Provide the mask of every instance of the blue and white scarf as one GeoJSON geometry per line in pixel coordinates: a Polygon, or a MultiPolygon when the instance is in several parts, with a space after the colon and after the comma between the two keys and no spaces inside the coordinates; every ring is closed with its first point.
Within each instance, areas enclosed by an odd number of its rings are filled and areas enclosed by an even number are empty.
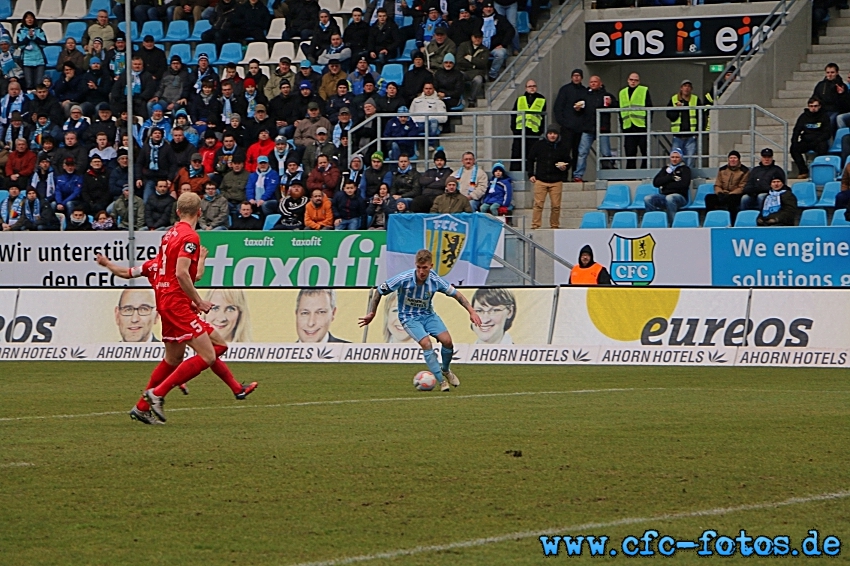
{"type": "Polygon", "coordinates": [[[52,128],[52,125],[48,117],[48,119],[43,126],[38,122],[36,122],[34,131],[31,138],[30,148],[34,150],[40,150],[42,143],[42,138],[50,132],[52,128]]]}
{"type": "Polygon", "coordinates": [[[438,19],[433,21],[427,18],[424,23],[424,30],[423,37],[424,41],[429,42],[432,40],[435,30],[442,24],[444,24],[442,17],[438,17],[438,19]]]}
{"type": "Polygon", "coordinates": [[[245,92],[245,97],[247,101],[247,118],[252,119],[254,118],[255,110],[257,104],[256,101],[257,91],[252,95],[248,94],[250,93],[245,92]]]}
{"type": "Polygon", "coordinates": [[[2,69],[3,73],[7,78],[12,77],[19,78],[23,77],[23,71],[15,60],[11,51],[4,52],[0,51],[0,69],[2,69]]]}
{"type": "Polygon", "coordinates": [[[212,68],[208,67],[203,73],[204,74],[199,73],[198,78],[194,85],[196,93],[200,94],[203,81],[210,75],[212,68]]]}
{"type": "Polygon", "coordinates": [[[229,98],[222,97],[222,118],[224,122],[229,124],[232,112],[231,101],[229,98]]]}
{"type": "Polygon", "coordinates": [[[132,94],[136,95],[141,93],[142,87],[140,75],[141,75],[141,71],[131,71],[132,75],[132,94]]]}
{"type": "Polygon", "coordinates": [[[491,47],[491,41],[492,37],[496,34],[496,28],[495,13],[489,17],[484,17],[483,20],[482,32],[483,34],[483,43],[489,50],[491,47]]]}
{"type": "Polygon", "coordinates": [[[14,225],[20,218],[23,202],[26,199],[20,194],[14,202],[11,202],[11,197],[4,199],[0,205],[0,219],[4,224],[14,225]]]}
{"type": "Polygon", "coordinates": [[[153,143],[152,137],[149,143],[151,149],[150,154],[149,167],[148,165],[149,170],[154,171],[159,171],[159,152],[165,143],[163,138],[158,145],[153,143]]]}
{"type": "MultiPolygon", "coordinates": [[[[475,190],[477,183],[478,164],[474,164],[469,181],[469,186],[466,190],[466,194],[471,194],[475,190]]],[[[465,169],[462,167],[455,172],[453,176],[458,180],[458,190],[461,191],[460,184],[460,180],[465,169]]]]}
{"type": "Polygon", "coordinates": [[[766,217],[779,211],[781,207],[780,195],[784,192],[784,190],[774,191],[775,190],[770,190],[764,202],[762,213],[762,216],[766,217]]]}
{"type": "Polygon", "coordinates": [[[265,190],[265,178],[271,169],[267,169],[265,172],[258,169],[256,170],[257,178],[254,189],[254,193],[255,195],[253,200],[260,200],[265,190]]]}
{"type": "Polygon", "coordinates": [[[23,105],[25,98],[23,94],[21,94],[17,97],[13,99],[10,99],[10,95],[6,94],[0,101],[0,124],[6,124],[12,112],[17,110],[23,114],[23,105]]]}
{"type": "Polygon", "coordinates": [[[112,59],[109,63],[109,68],[113,76],[120,77],[126,70],[126,53],[121,51],[114,50],[112,59]]]}
{"type": "Polygon", "coordinates": [[[40,216],[40,211],[41,203],[40,199],[37,198],[33,201],[26,200],[23,204],[23,210],[24,214],[29,221],[33,223],[37,221],[40,216]]]}

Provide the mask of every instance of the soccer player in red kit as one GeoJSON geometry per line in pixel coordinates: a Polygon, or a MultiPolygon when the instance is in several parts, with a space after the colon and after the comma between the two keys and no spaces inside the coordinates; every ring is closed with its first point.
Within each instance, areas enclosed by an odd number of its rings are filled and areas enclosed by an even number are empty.
{"type": "MultiPolygon", "coordinates": [[[[115,265],[99,253],[96,259],[98,264],[104,267],[117,276],[126,279],[141,277],[146,277],[155,289],[158,265],[158,258],[150,259],[142,265],[129,268],[115,265]]],[[[236,381],[228,367],[220,358],[210,368],[233,392],[237,400],[243,400],[257,387],[257,383],[243,384],[236,381]]],[[[168,351],[165,358],[152,373],[146,389],[155,387],[164,381],[177,367],[184,357],[185,347],[185,342],[181,349],[170,352],[176,357],[170,358],[168,351]]],[[[130,413],[131,419],[147,424],[163,424],[151,414],[149,405],[142,395],[130,413]]],[[[214,329],[210,336],[216,353],[219,358],[227,349],[226,340],[214,329]]],[[[204,269],[204,262],[207,252],[206,248],[201,247],[196,281],[202,277],[204,269]]],[[[183,383],[179,385],[184,394],[188,394],[183,383]]]]}

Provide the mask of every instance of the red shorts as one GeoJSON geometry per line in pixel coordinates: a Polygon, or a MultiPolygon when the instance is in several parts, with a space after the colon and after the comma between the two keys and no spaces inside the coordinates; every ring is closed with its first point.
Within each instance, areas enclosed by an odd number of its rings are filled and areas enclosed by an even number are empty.
{"type": "Polygon", "coordinates": [[[211,334],[215,329],[200,317],[189,301],[185,300],[176,300],[166,298],[157,305],[162,325],[162,342],[175,342],[180,343],[185,342],[204,334],[211,334]]]}

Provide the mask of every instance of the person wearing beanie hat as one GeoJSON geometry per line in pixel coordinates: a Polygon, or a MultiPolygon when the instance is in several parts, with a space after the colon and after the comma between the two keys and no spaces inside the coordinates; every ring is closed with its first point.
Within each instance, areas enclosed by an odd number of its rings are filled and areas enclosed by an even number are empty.
{"type": "Polygon", "coordinates": [[[731,150],[727,158],[727,164],[719,168],[714,183],[714,193],[705,196],[705,203],[706,211],[717,210],[728,210],[730,215],[733,226],[744,192],[744,188],[749,177],[749,169],[741,163],[741,157],[739,151],[731,150]]]}
{"type": "Polygon", "coordinates": [[[437,27],[434,32],[433,38],[424,48],[427,66],[433,72],[441,68],[443,60],[447,54],[453,54],[457,51],[457,47],[453,40],[449,39],[447,33],[447,28],[443,27],[437,27]]]}
{"type": "Polygon", "coordinates": [[[473,20],[469,19],[469,12],[462,12],[460,19],[455,21],[450,29],[450,34],[455,42],[460,41],[456,55],[457,63],[457,69],[462,72],[469,87],[467,101],[470,108],[476,107],[478,99],[484,97],[484,85],[488,72],[490,51],[483,46],[483,36],[480,23],[477,18],[473,20]],[[456,26],[464,25],[470,22],[474,29],[470,33],[465,35],[465,40],[457,39],[452,33],[456,26]]]}
{"type": "Polygon", "coordinates": [[[462,72],[455,67],[455,56],[451,53],[447,53],[443,59],[442,68],[437,69],[434,76],[434,85],[438,95],[443,101],[447,109],[452,110],[462,109],[462,98],[465,87],[466,81],[462,72]]]}
{"type": "MultiPolygon", "coordinates": [[[[335,19],[331,17],[330,11],[324,8],[319,11],[319,17],[312,24],[312,35],[309,42],[303,42],[301,45],[301,51],[307,58],[311,64],[317,64],[319,56],[325,54],[326,50],[332,45],[332,37],[335,35],[339,36],[337,46],[342,46],[341,31],[335,19]]],[[[325,62],[320,64],[327,65],[328,57],[326,57],[325,62]]]]}
{"type": "Polygon", "coordinates": [[[692,177],[691,170],[683,160],[683,149],[674,146],[670,153],[670,162],[660,170],[653,180],[653,185],[659,189],[659,193],[646,196],[644,202],[646,211],[663,211],[667,213],[668,219],[668,225],[672,225],[676,212],[687,205],[692,177]]]}
{"type": "Polygon", "coordinates": [[[547,129],[546,135],[532,146],[526,157],[526,170],[533,185],[533,202],[532,229],[540,228],[542,224],[542,215],[547,194],[549,195],[551,208],[550,217],[550,227],[554,229],[560,228],[560,208],[563,189],[563,182],[567,180],[571,156],[569,142],[561,138],[559,134],[560,128],[555,124],[551,124],[547,129]]]}
{"type": "Polygon", "coordinates": [[[761,210],[762,205],[770,190],[770,184],[775,174],[782,175],[783,182],[785,179],[785,172],[782,167],[776,164],[773,158],[774,154],[772,148],[763,148],[760,153],[760,163],[750,170],[748,179],[743,190],[744,195],[741,200],[740,210],[761,210]]]}
{"type": "Polygon", "coordinates": [[[421,195],[416,197],[410,205],[411,212],[418,213],[428,213],[430,212],[436,198],[445,193],[446,183],[451,177],[453,170],[446,163],[446,154],[441,146],[436,148],[433,158],[434,166],[422,173],[420,180],[420,184],[422,191],[421,195]]]}
{"type": "MultiPolygon", "coordinates": [[[[690,109],[683,110],[670,110],[666,112],[673,135],[672,146],[684,149],[685,162],[689,167],[693,165],[693,157],[696,153],[697,145],[697,134],[692,132],[696,132],[705,126],[702,122],[702,112],[690,109]]],[[[672,108],[682,108],[698,106],[702,104],[698,96],[693,93],[693,84],[689,79],[681,80],[679,91],[673,95],[667,105],[672,108]]]]}
{"type": "Polygon", "coordinates": [[[374,151],[369,158],[369,164],[364,174],[365,182],[366,198],[367,202],[371,200],[374,195],[378,193],[382,184],[385,184],[389,188],[392,178],[389,166],[384,163],[384,155],[382,151],[374,151]]]}
{"type": "Polygon", "coordinates": [[[412,157],[415,153],[416,140],[405,138],[415,138],[421,136],[422,132],[418,125],[407,115],[408,109],[402,106],[398,110],[398,115],[388,121],[385,126],[382,137],[387,140],[389,147],[389,156],[391,160],[397,160],[400,155],[404,154],[412,157]]]}
{"type": "Polygon", "coordinates": [[[351,108],[355,107],[355,97],[350,93],[347,80],[341,79],[337,84],[334,94],[328,99],[326,109],[325,115],[332,124],[336,124],[339,120],[338,116],[343,108],[347,108],[350,114],[351,108]]]}
{"type": "Polygon", "coordinates": [[[448,34],[449,25],[443,18],[439,5],[431,2],[430,6],[426,4],[427,15],[423,19],[420,15],[421,22],[418,23],[415,40],[416,47],[420,49],[432,42],[438,29],[444,34],[448,34]]]}
{"type": "Polygon", "coordinates": [[[489,72],[489,77],[493,79],[497,78],[509,55],[509,49],[518,47],[518,43],[514,43],[516,33],[515,28],[504,15],[497,13],[492,0],[486,0],[482,8],[482,25],[481,30],[483,37],[483,44],[485,48],[489,49],[493,59],[489,72]]]}
{"type": "MultiPolygon", "coordinates": [[[[242,84],[244,91],[240,98],[244,101],[243,107],[245,114],[245,121],[248,123],[254,121],[258,109],[262,108],[264,115],[268,104],[268,101],[255,78],[251,77],[249,72],[249,76],[244,80],[242,84]]],[[[253,141],[258,130],[255,129],[251,131],[251,138],[253,141]]],[[[268,116],[263,116],[264,120],[268,116]]]]}
{"type": "Polygon", "coordinates": [[[355,67],[349,74],[347,78],[350,86],[350,90],[353,95],[357,96],[363,93],[364,89],[364,81],[367,77],[371,79],[374,84],[381,78],[376,72],[372,71],[369,65],[368,60],[364,55],[356,60],[355,67]]]}
{"type": "Polygon", "coordinates": [[[612,285],[610,274],[606,268],[600,264],[595,262],[592,247],[589,245],[585,245],[580,249],[578,261],[572,268],[568,284],[573,285],[612,285]]]}
{"type": "Polygon", "coordinates": [[[480,212],[488,213],[494,216],[505,216],[513,209],[512,198],[513,194],[512,181],[507,171],[501,162],[496,162],[492,170],[492,176],[486,193],[481,200],[481,204],[479,208],[480,212]]]}
{"type": "Polygon", "coordinates": [[[794,226],[799,211],[797,198],[786,184],[784,175],[776,172],[772,175],[770,190],[762,205],[760,213],[757,218],[757,225],[762,226],[794,226]]]}
{"type": "MultiPolygon", "coordinates": [[[[194,70],[189,75],[189,80],[193,91],[198,94],[202,94],[202,87],[205,82],[212,84],[213,92],[219,88],[220,78],[217,72],[210,64],[209,56],[203,52],[197,55],[198,63],[194,66],[194,70]]],[[[195,114],[190,112],[190,115],[195,119],[195,114]]]]}
{"type": "Polygon", "coordinates": [[[570,156],[569,163],[574,167],[578,162],[578,151],[583,130],[583,110],[587,88],[582,84],[583,76],[583,71],[578,67],[571,72],[571,81],[560,88],[553,108],[555,120],[561,127],[561,137],[570,149],[570,156]]]}

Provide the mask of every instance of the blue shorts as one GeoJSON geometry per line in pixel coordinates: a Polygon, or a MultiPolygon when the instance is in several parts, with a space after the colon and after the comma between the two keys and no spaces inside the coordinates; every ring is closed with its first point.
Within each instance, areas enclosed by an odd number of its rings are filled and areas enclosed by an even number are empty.
{"type": "Polygon", "coordinates": [[[446,326],[437,314],[428,314],[420,315],[402,322],[402,326],[417,343],[427,336],[436,336],[443,332],[447,332],[446,326]]]}

